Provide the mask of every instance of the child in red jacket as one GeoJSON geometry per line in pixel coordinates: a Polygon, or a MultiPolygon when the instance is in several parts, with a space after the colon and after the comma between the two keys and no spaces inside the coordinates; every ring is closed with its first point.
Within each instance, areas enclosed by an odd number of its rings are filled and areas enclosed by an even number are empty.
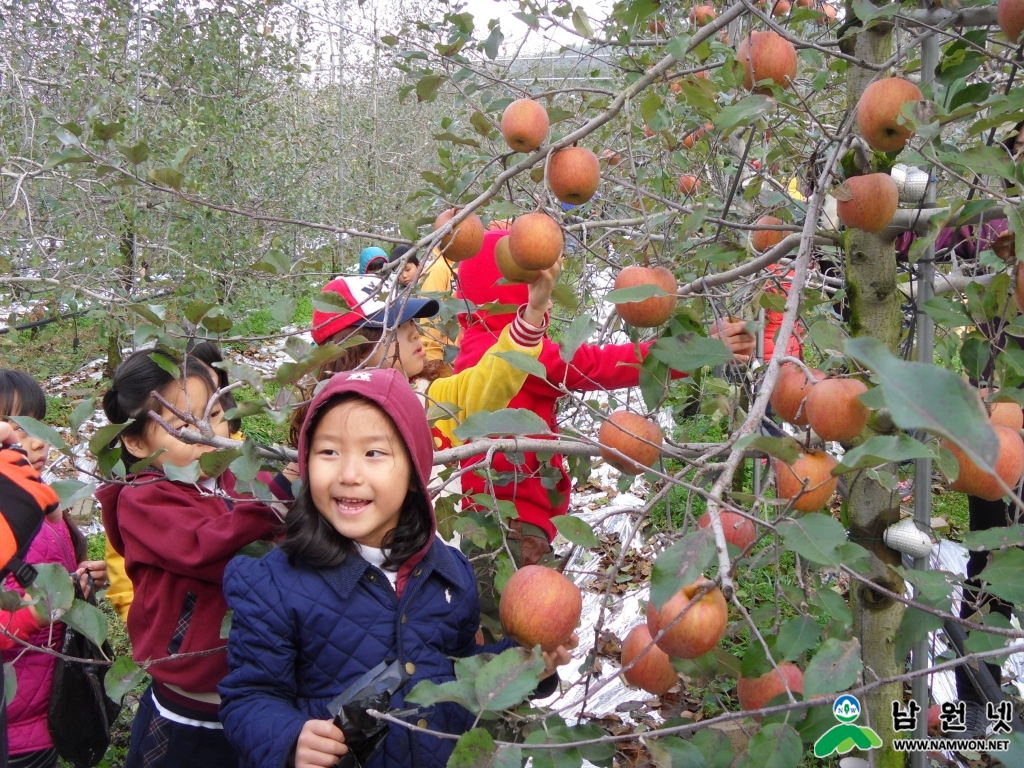
{"type": "MultiPolygon", "coordinates": [[[[639,367],[652,342],[641,344],[639,359],[635,344],[599,345],[582,344],[568,364],[562,360],[560,346],[545,336],[539,360],[547,372],[547,380],[530,375],[507,407],[528,409],[539,415],[553,432],[557,433],[556,405],[564,393],[557,387],[579,392],[611,390],[639,385],[639,367]]],[[[496,499],[514,501],[519,516],[509,523],[508,543],[517,567],[535,563],[552,551],[550,544],[556,531],[550,519],[568,512],[571,481],[561,455],[555,454],[548,462],[558,475],[553,488],[545,487],[541,463],[536,454],[528,453],[514,463],[504,453],[493,456],[492,469],[496,475],[515,473],[516,481],[493,489],[496,499]]],[[[475,257],[461,263],[459,269],[459,295],[479,307],[493,303],[516,306],[523,302],[528,289],[525,285],[499,284],[501,277],[494,259],[494,247],[497,241],[510,233],[506,230],[486,231],[482,249],[475,257]]],[[[456,373],[475,365],[503,328],[514,320],[514,314],[489,312],[479,309],[471,314],[463,313],[459,317],[464,333],[454,367],[456,373]]],[[[730,347],[738,359],[748,359],[756,342],[740,322],[719,324],[714,333],[730,347]]],[[[497,635],[495,601],[491,577],[481,572],[487,564],[485,558],[477,558],[478,574],[484,624],[497,635]]],[[[462,475],[463,491],[466,495],[490,493],[485,479],[473,471],[462,475]]],[[[483,458],[478,456],[461,462],[464,468],[474,465],[483,458]]]]}
{"type": "MultiPolygon", "coordinates": [[[[269,505],[244,497],[235,490],[235,478],[229,470],[214,479],[201,473],[194,483],[170,479],[164,472],[169,467],[185,468],[214,448],[181,442],[161,427],[149,414],[154,411],[176,428],[185,423],[152,397],[155,391],[179,410],[201,420],[216,387],[206,366],[189,356],[184,363],[167,352],[149,349],[136,352],[118,367],[110,390],[104,395],[103,408],[112,424],[127,424],[118,437],[125,466],[155,455],[147,469],[131,478],[131,485],[112,483],[97,491],[109,542],[124,558],[126,570],[135,590],[127,626],[136,662],[157,661],[147,668],[154,681],[141,699],[133,724],[126,768],[160,765],[166,768],[238,766],[238,757],[225,738],[219,721],[217,685],[227,673],[226,644],[220,633],[228,609],[221,589],[225,567],[241,548],[257,540],[270,539],[282,521],[269,505]],[[181,653],[184,657],[160,661],[181,653]]],[[[217,436],[229,435],[222,406],[216,402],[208,416],[217,436]]],[[[269,483],[277,498],[290,498],[290,484],[280,476],[269,483]]]]}

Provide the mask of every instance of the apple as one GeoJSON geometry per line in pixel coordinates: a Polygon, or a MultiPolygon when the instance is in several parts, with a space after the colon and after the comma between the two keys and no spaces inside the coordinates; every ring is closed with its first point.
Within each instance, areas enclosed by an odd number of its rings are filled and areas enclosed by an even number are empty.
{"type": "Polygon", "coordinates": [[[899,200],[898,188],[894,180],[887,174],[881,172],[849,178],[832,193],[837,202],[836,207],[838,216],[845,226],[873,233],[879,232],[889,224],[898,208],[899,200]]]}
{"type": "Polygon", "coordinates": [[[509,104],[503,112],[500,123],[500,130],[508,146],[516,152],[532,152],[541,146],[547,136],[549,128],[549,117],[545,108],[539,103],[531,99],[518,99],[509,104]]]}
{"type": "MultiPolygon", "coordinates": [[[[696,143],[707,131],[712,130],[713,126],[711,123],[707,123],[690,132],[685,136],[682,142],[686,148],[691,149],[696,143]]],[[[699,187],[699,181],[695,177],[691,177],[696,180],[698,189],[699,187]]]]}
{"type": "Polygon", "coordinates": [[[706,585],[712,583],[705,579],[699,579],[678,592],[658,611],[653,604],[648,605],[647,624],[651,636],[655,637],[662,628],[668,628],[666,632],[657,642],[658,647],[672,657],[684,659],[698,658],[714,648],[724,634],[728,623],[728,607],[722,592],[716,586],[696,600],[695,595],[706,585]],[[692,602],[692,606],[674,626],[668,627],[692,602]]]}
{"type": "Polygon", "coordinates": [[[800,8],[809,9],[813,8],[816,0],[796,0],[796,6],[800,8]]]}
{"type": "Polygon", "coordinates": [[[828,2],[825,2],[820,6],[819,11],[825,15],[826,19],[826,23],[831,23],[836,21],[838,12],[836,7],[828,2]]]}
{"type": "Polygon", "coordinates": [[[943,735],[942,725],[940,716],[941,708],[940,704],[935,704],[928,708],[927,717],[927,727],[929,736],[940,737],[943,735]]]}
{"type": "Polygon", "coordinates": [[[697,5],[690,11],[689,18],[690,22],[695,24],[698,28],[705,26],[716,18],[717,14],[711,5],[697,5]]]}
{"type": "Polygon", "coordinates": [[[579,623],[582,610],[582,597],[579,588],[568,578],[558,571],[539,565],[527,565],[515,572],[509,579],[501,595],[499,606],[500,619],[506,635],[522,646],[531,648],[539,644],[543,650],[549,652],[567,644],[579,623]]]}
{"type": "Polygon", "coordinates": [[[520,268],[531,270],[545,270],[555,264],[562,252],[564,239],[561,229],[553,218],[542,212],[534,212],[518,217],[510,227],[509,246],[511,257],[520,268]]]}
{"type": "MultiPolygon", "coordinates": [[[[775,414],[787,422],[797,426],[806,426],[808,422],[804,406],[805,399],[810,392],[812,386],[802,368],[792,363],[785,363],[780,370],[775,386],[770,397],[770,404],[775,414]]],[[[821,380],[825,378],[825,374],[815,369],[810,369],[814,379],[821,380]]]]}
{"type": "MultiPolygon", "coordinates": [[[[455,226],[452,231],[441,238],[441,250],[443,254],[449,261],[458,262],[471,258],[479,252],[483,244],[485,230],[481,219],[476,214],[472,214],[455,226]]],[[[448,209],[438,216],[433,225],[433,230],[437,231],[456,215],[459,209],[448,209]]]]}
{"type": "MultiPolygon", "coordinates": [[[[763,252],[773,247],[778,244],[786,237],[786,233],[774,230],[760,230],[758,231],[753,231],[750,239],[751,245],[756,252],[763,252]]],[[[773,216],[763,216],[757,220],[756,226],[780,226],[784,224],[782,220],[773,216]]]]}
{"type": "Polygon", "coordinates": [[[787,683],[790,692],[803,694],[803,673],[796,665],[790,662],[783,662],[778,665],[778,670],[773,669],[756,678],[745,678],[741,676],[737,683],[737,695],[741,708],[747,711],[755,711],[764,708],[768,702],[781,694],[785,694],[787,683]]]}
{"type": "Polygon", "coordinates": [[[673,93],[680,93],[682,89],[681,84],[677,80],[673,80],[669,85],[669,90],[673,93]]]}
{"type": "Polygon", "coordinates": [[[601,155],[601,159],[605,161],[608,165],[613,167],[618,165],[622,159],[621,155],[617,152],[609,148],[602,151],[601,155]]]}
{"type": "Polygon", "coordinates": [[[648,124],[644,124],[642,129],[644,134],[646,138],[651,138],[655,136],[655,132],[649,128],[648,124]]]}
{"type": "Polygon", "coordinates": [[[529,270],[519,267],[512,258],[509,247],[509,236],[498,239],[494,250],[496,266],[506,281],[515,284],[532,284],[540,275],[540,270],[529,270]]]}
{"type": "Polygon", "coordinates": [[[999,0],[997,7],[997,19],[1000,28],[1011,44],[1017,43],[1024,28],[1024,0],[999,0]]]}
{"type": "Polygon", "coordinates": [[[547,170],[547,180],[552,193],[562,202],[580,206],[592,198],[600,183],[600,166],[597,156],[589,149],[582,147],[568,147],[552,154],[549,160],[547,170]]]}
{"type": "Polygon", "coordinates": [[[622,643],[621,656],[622,668],[633,665],[622,673],[627,683],[640,688],[656,696],[663,695],[679,682],[679,677],[672,665],[668,655],[657,646],[651,644],[652,637],[646,624],[641,624],[632,628],[622,643]],[[649,645],[650,649],[645,652],[649,645]]]}
{"type": "Polygon", "coordinates": [[[648,22],[647,29],[652,34],[664,34],[666,29],[665,21],[662,19],[653,19],[648,22]]]}
{"type": "Polygon", "coordinates": [[[710,71],[706,70],[701,70],[696,72],[694,76],[698,78],[709,80],[711,79],[710,71]]]}
{"type": "MultiPolygon", "coordinates": [[[[757,536],[754,524],[750,519],[731,511],[720,511],[719,515],[727,542],[735,546],[742,551],[755,541],[757,536]]],[[[697,520],[698,527],[702,529],[711,526],[711,518],[710,513],[706,512],[697,520]]]]}
{"type": "Polygon", "coordinates": [[[898,77],[891,77],[875,81],[868,86],[861,95],[857,107],[857,124],[861,135],[871,148],[884,152],[892,152],[902,150],[913,133],[907,126],[899,124],[898,119],[903,105],[908,102],[919,101],[924,97],[917,85],[898,77]]]}
{"type": "Polygon", "coordinates": [[[859,395],[868,391],[867,386],[859,380],[850,378],[827,378],[814,385],[806,398],[804,405],[809,426],[824,440],[829,441],[848,442],[859,436],[867,424],[871,412],[859,399],[859,395]]]}
{"type": "Polygon", "coordinates": [[[695,176],[691,174],[688,174],[680,176],[678,184],[679,190],[683,195],[688,196],[698,191],[701,184],[700,180],[695,176]]]}
{"type": "MultiPolygon", "coordinates": [[[[797,69],[797,57],[795,48],[789,41],[773,31],[754,31],[740,43],[736,56],[744,68],[743,85],[748,90],[752,90],[755,83],[768,78],[781,87],[788,88],[796,77],[797,69]]],[[[777,10],[786,0],[780,0],[776,5],[777,10]]],[[[786,12],[790,7],[786,2],[786,12]]]]}
{"type": "Polygon", "coordinates": [[[669,270],[661,266],[650,268],[634,265],[624,268],[617,276],[613,288],[617,290],[642,285],[653,285],[661,288],[666,296],[653,296],[639,301],[627,302],[617,304],[618,315],[628,324],[637,327],[656,327],[667,321],[675,312],[678,287],[675,277],[669,270]]]}
{"type": "Polygon", "coordinates": [[[1024,412],[1019,404],[1012,402],[989,402],[989,392],[987,388],[980,388],[979,393],[986,405],[990,422],[994,425],[1005,426],[1018,431],[1024,428],[1024,412]]]}
{"type": "MultiPolygon", "coordinates": [[[[956,446],[945,440],[941,443],[952,452],[957,459],[960,469],[957,480],[950,484],[950,489],[990,501],[996,501],[1004,497],[1004,492],[993,475],[983,471],[956,446]]],[[[1008,427],[996,425],[994,428],[999,438],[1000,448],[995,467],[995,474],[1012,488],[1016,486],[1024,470],[1024,444],[1018,432],[1008,427]]]]}
{"type": "Polygon", "coordinates": [[[655,464],[660,456],[663,437],[661,428],[650,420],[632,412],[620,409],[614,412],[601,425],[598,436],[602,458],[625,475],[638,475],[655,464]],[[622,458],[607,449],[616,450],[627,458],[622,458]]]}
{"type": "Polygon", "coordinates": [[[802,454],[791,466],[780,460],[775,460],[778,499],[792,499],[791,509],[801,512],[817,512],[829,502],[836,490],[839,478],[831,475],[831,470],[838,465],[838,461],[831,455],[823,451],[810,451],[802,454]]]}
{"type": "Polygon", "coordinates": [[[778,18],[787,15],[791,9],[791,4],[786,0],[777,0],[772,9],[772,18],[778,18]]]}

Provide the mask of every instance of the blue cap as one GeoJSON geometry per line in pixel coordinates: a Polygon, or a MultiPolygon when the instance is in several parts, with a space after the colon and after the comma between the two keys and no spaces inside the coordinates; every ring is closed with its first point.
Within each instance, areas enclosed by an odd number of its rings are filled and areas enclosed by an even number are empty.
{"type": "Polygon", "coordinates": [[[385,251],[378,247],[368,247],[362,250],[359,260],[359,273],[366,274],[371,263],[378,259],[382,260],[381,268],[388,263],[388,257],[385,251]]]}

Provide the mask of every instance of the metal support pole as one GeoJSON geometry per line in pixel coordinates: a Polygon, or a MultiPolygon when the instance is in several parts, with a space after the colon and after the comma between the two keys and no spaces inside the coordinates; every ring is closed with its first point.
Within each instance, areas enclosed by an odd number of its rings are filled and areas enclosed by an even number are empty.
{"type": "MultiPolygon", "coordinates": [[[[933,365],[934,351],[934,327],[932,319],[923,309],[923,304],[933,296],[935,245],[930,245],[917,263],[916,327],[917,339],[917,361],[933,365]]],[[[920,525],[931,526],[931,485],[932,463],[930,458],[916,460],[914,492],[914,519],[920,525]]],[[[922,42],[921,61],[921,85],[927,99],[938,62],[938,40],[935,34],[922,42]]],[[[915,677],[912,684],[913,699],[920,706],[914,737],[922,739],[927,738],[927,713],[929,706],[928,676],[915,677]]],[[[912,670],[924,670],[928,665],[929,640],[925,638],[912,646],[912,670]]],[[[935,203],[936,195],[934,181],[928,180],[923,206],[928,207],[935,203]]],[[[911,754],[911,768],[925,768],[928,756],[923,751],[911,754]]],[[[929,569],[929,556],[914,559],[914,569],[923,571],[929,569]]],[[[922,0],[922,7],[927,7],[927,0],[922,0]]],[[[930,176],[933,169],[927,167],[930,176]]]]}
{"type": "MultiPolygon", "coordinates": [[[[764,332],[765,310],[761,307],[758,312],[758,331],[756,340],[755,355],[755,359],[759,362],[764,363],[764,332]]],[[[752,492],[755,497],[759,495],[761,491],[761,460],[758,458],[753,458],[752,486],[752,492]]]]}

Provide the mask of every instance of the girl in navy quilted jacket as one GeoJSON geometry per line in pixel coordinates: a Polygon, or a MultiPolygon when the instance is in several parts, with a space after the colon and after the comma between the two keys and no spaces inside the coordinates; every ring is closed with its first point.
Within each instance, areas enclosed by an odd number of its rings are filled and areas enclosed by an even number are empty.
{"type": "MultiPolygon", "coordinates": [[[[412,678],[392,698],[392,707],[402,708],[405,695],[422,679],[440,683],[455,679],[453,659],[511,647],[511,641],[488,647],[478,645],[479,603],[473,569],[463,554],[439,540],[427,485],[433,460],[433,441],[421,402],[404,375],[393,368],[336,373],[312,401],[299,434],[299,467],[303,485],[286,520],[286,538],[278,548],[258,560],[241,556],[230,562],[224,577],[225,597],[234,614],[228,645],[229,674],[219,685],[223,731],[247,766],[266,768],[333,766],[348,750],[342,731],[331,720],[328,703],[382,661],[399,661],[412,678]]],[[[386,739],[365,768],[443,768],[456,742],[392,725],[386,739]]],[[[458,735],[471,728],[475,716],[455,703],[441,703],[409,719],[423,728],[458,735]]],[[[561,648],[546,656],[548,675],[537,694],[554,692],[556,665],[569,662],[568,650],[561,648]]]]}

